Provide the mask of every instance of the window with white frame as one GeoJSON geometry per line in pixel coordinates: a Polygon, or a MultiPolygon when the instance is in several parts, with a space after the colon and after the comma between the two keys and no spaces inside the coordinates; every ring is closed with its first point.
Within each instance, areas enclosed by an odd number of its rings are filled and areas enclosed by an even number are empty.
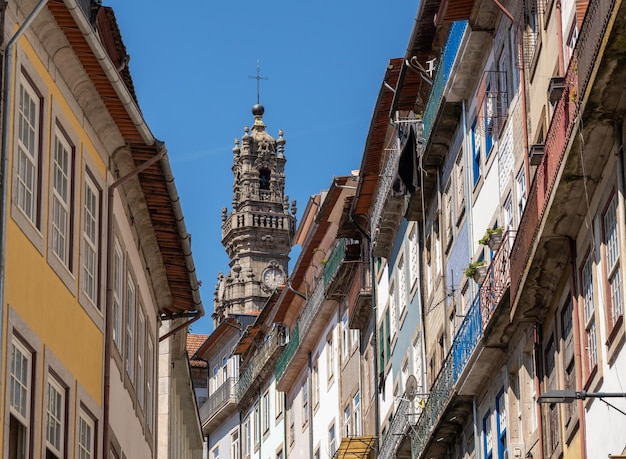
{"type": "Polygon", "coordinates": [[[278,418],[277,419],[283,414],[284,410],[284,393],[277,390],[274,391],[275,397],[275,418],[278,418]]]}
{"type": "Polygon", "coordinates": [[[452,179],[450,178],[447,183],[444,190],[443,201],[442,199],[443,207],[443,218],[444,236],[443,240],[444,242],[444,246],[447,251],[452,241],[453,237],[453,204],[452,179]]]}
{"type": "Polygon", "coordinates": [[[327,338],[326,350],[327,364],[327,379],[330,380],[333,378],[334,372],[334,359],[333,338],[332,331],[327,338]]]}
{"type": "Polygon", "coordinates": [[[99,254],[100,214],[100,192],[87,172],[84,185],[83,220],[83,228],[82,232],[83,238],[82,269],[82,287],[85,294],[95,305],[99,307],[98,300],[98,276],[99,254]]]}
{"type": "Polygon", "coordinates": [[[243,432],[242,455],[243,459],[249,459],[251,455],[251,429],[250,418],[246,417],[243,424],[243,432]]]}
{"type": "Polygon", "coordinates": [[[328,431],[328,437],[329,445],[330,457],[334,457],[336,450],[336,438],[335,427],[335,423],[333,422],[329,428],[328,431]]]}
{"type": "Polygon", "coordinates": [[[458,154],[456,158],[455,165],[455,178],[456,200],[456,213],[457,219],[456,223],[458,225],[465,210],[465,177],[463,157],[463,150],[461,149],[458,154]]]}
{"type": "Polygon", "coordinates": [[[269,391],[267,391],[263,394],[262,401],[262,410],[263,414],[262,423],[262,428],[264,433],[268,431],[270,427],[270,400],[269,391]]]}
{"type": "Polygon", "coordinates": [[[294,412],[293,407],[288,410],[289,424],[289,444],[292,446],[295,440],[295,414],[294,412]]]}
{"type": "Polygon", "coordinates": [[[614,326],[623,315],[623,300],[621,288],[620,256],[619,239],[617,219],[617,196],[613,195],[607,207],[603,216],[603,238],[605,246],[606,279],[608,284],[610,303],[607,307],[608,309],[607,314],[610,330],[614,326]]]}
{"type": "Polygon", "coordinates": [[[503,207],[504,231],[512,230],[514,226],[514,218],[513,205],[511,193],[509,193],[506,198],[503,207]]]}
{"type": "Polygon", "coordinates": [[[312,399],[313,407],[316,407],[319,403],[320,399],[319,388],[320,387],[319,380],[319,369],[317,357],[316,357],[315,361],[312,367],[312,374],[311,378],[312,382],[312,399]]]}
{"type": "Polygon", "coordinates": [[[485,459],[489,459],[493,458],[493,443],[492,420],[491,411],[488,411],[483,420],[483,441],[484,455],[485,459]]]}
{"type": "Polygon", "coordinates": [[[407,297],[406,271],[404,260],[404,256],[401,256],[398,262],[397,270],[398,274],[398,300],[399,306],[400,316],[401,320],[406,312],[408,304],[407,297]]]}
{"type": "Polygon", "coordinates": [[[389,312],[389,320],[390,330],[391,336],[390,334],[391,343],[393,344],[396,338],[397,330],[397,311],[395,293],[395,284],[391,283],[389,290],[389,306],[388,310],[389,312]]]}
{"type": "Polygon", "coordinates": [[[413,341],[413,347],[412,351],[413,357],[413,372],[416,378],[417,382],[417,387],[422,390],[423,380],[423,367],[422,352],[421,335],[417,335],[413,341]]]}
{"type": "Polygon", "coordinates": [[[17,136],[17,154],[15,171],[17,180],[16,199],[17,205],[32,223],[39,227],[38,216],[39,175],[40,161],[40,142],[39,135],[41,128],[41,100],[35,90],[23,79],[20,83],[17,116],[18,131],[17,136]]]}
{"type": "Polygon", "coordinates": [[[342,360],[343,358],[342,364],[345,364],[346,360],[349,355],[350,347],[350,331],[348,325],[348,314],[346,310],[342,317],[342,321],[341,325],[342,331],[342,341],[341,345],[342,351],[342,360]]]}
{"type": "Polygon", "coordinates": [[[219,459],[219,446],[215,448],[214,448],[212,452],[212,459],[219,459]]]}
{"type": "Polygon", "coordinates": [[[302,387],[302,415],[303,423],[302,421],[303,426],[307,424],[309,419],[309,405],[308,382],[306,379],[302,387]]]}
{"type": "Polygon", "coordinates": [[[95,422],[90,416],[81,409],[79,413],[78,440],[78,459],[91,459],[95,457],[95,422]]]}
{"type": "Polygon", "coordinates": [[[146,421],[149,431],[153,433],[154,418],[154,396],[153,392],[154,382],[154,346],[150,337],[147,341],[146,364],[146,421]]]}
{"type": "Polygon", "coordinates": [[[119,242],[117,238],[115,238],[113,257],[114,271],[113,308],[113,325],[112,329],[113,335],[113,340],[119,352],[121,353],[123,344],[122,329],[123,318],[122,315],[123,288],[123,253],[119,242]]]}
{"type": "Polygon", "coordinates": [[[9,450],[17,457],[27,457],[30,443],[29,439],[30,435],[31,409],[30,403],[31,399],[32,383],[32,353],[21,343],[14,338],[11,344],[10,391],[9,399],[10,401],[10,418],[11,430],[16,432],[9,437],[9,450]]]}
{"type": "Polygon", "coordinates": [[[525,206],[527,197],[526,194],[527,193],[526,186],[526,177],[523,165],[516,176],[516,188],[517,204],[518,218],[521,220],[525,206]]]}
{"type": "Polygon", "coordinates": [[[355,395],[354,395],[352,399],[353,419],[353,436],[361,436],[361,410],[360,397],[360,393],[357,391],[355,395]]]}
{"type": "Polygon", "coordinates": [[[139,404],[142,409],[144,408],[144,396],[145,354],[145,350],[146,322],[143,310],[140,303],[138,310],[139,310],[137,328],[137,397],[139,404]]]}
{"type": "Polygon", "coordinates": [[[60,458],[64,457],[65,435],[65,406],[66,390],[53,376],[49,375],[47,383],[47,397],[46,444],[47,458],[55,457],[60,458]]]}
{"type": "Polygon", "coordinates": [[[231,458],[239,458],[240,445],[239,442],[239,433],[238,429],[235,429],[231,434],[231,458]]]}
{"type": "Polygon", "coordinates": [[[348,437],[352,435],[352,428],[351,424],[352,420],[352,414],[350,401],[344,408],[344,418],[343,420],[344,426],[342,434],[343,436],[348,437]]]}
{"type": "Polygon", "coordinates": [[[410,287],[412,290],[417,280],[418,266],[418,254],[417,231],[417,226],[418,225],[414,224],[411,229],[409,233],[409,271],[410,287]]]}
{"type": "Polygon", "coordinates": [[[71,251],[72,233],[71,229],[72,211],[71,199],[72,191],[72,182],[71,177],[73,164],[73,148],[58,127],[55,131],[54,148],[54,152],[52,164],[52,230],[52,249],[63,265],[71,270],[71,251]]]}
{"type": "Polygon", "coordinates": [[[591,256],[587,256],[581,271],[581,287],[583,299],[583,307],[585,323],[586,338],[587,362],[588,376],[595,367],[597,363],[597,344],[595,314],[594,293],[592,272],[593,266],[593,260],[591,256]]]}
{"type": "Polygon", "coordinates": [[[134,282],[129,272],[127,279],[126,315],[126,368],[130,381],[134,386],[135,380],[135,325],[136,321],[135,317],[136,311],[136,292],[134,282]]]}
{"type": "Polygon", "coordinates": [[[253,414],[254,412],[254,419],[253,417],[254,427],[254,440],[255,448],[258,447],[259,443],[260,421],[260,410],[259,403],[257,402],[254,407],[253,414]]]}

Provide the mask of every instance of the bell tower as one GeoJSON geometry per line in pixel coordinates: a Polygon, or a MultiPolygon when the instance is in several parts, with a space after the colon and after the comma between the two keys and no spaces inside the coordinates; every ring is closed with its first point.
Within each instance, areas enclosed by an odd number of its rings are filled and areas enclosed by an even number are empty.
{"type": "Polygon", "coordinates": [[[269,135],[263,122],[264,107],[258,103],[251,108],[255,120],[251,129],[246,125],[241,141],[235,139],[232,171],[234,175],[232,209],[229,214],[227,207],[222,209],[222,243],[230,260],[228,274],[219,273],[214,298],[214,309],[213,318],[216,326],[228,316],[234,314],[247,314],[259,312],[273,291],[287,280],[289,255],[296,224],[296,202],[292,201],[290,210],[288,197],[285,193],[285,164],[283,131],[279,130],[277,140],[269,135]]]}

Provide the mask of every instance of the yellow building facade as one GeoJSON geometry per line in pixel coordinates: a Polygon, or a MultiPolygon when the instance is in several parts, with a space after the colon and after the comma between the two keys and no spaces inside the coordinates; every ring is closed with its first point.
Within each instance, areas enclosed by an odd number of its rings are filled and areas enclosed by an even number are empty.
{"type": "Polygon", "coordinates": [[[2,235],[0,305],[1,392],[0,401],[0,449],[2,457],[29,458],[157,457],[157,380],[160,328],[162,321],[176,319],[166,330],[184,330],[185,318],[203,314],[190,247],[165,147],[155,139],[141,116],[126,62],[128,58],[112,10],[96,2],[68,0],[9,2],[3,12],[4,86],[2,121],[2,235]]]}

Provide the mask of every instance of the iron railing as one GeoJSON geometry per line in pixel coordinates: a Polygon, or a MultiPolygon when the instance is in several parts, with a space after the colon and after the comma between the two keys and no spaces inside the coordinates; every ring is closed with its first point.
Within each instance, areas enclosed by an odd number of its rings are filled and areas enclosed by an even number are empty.
{"type": "Polygon", "coordinates": [[[480,299],[482,311],[481,311],[484,329],[491,318],[504,293],[510,284],[510,254],[515,238],[516,231],[511,230],[502,234],[502,241],[501,245],[492,258],[487,275],[480,288],[480,299]]]}
{"type": "Polygon", "coordinates": [[[380,459],[390,459],[394,458],[399,445],[410,422],[410,418],[416,411],[415,405],[416,403],[406,398],[402,398],[386,433],[380,446],[378,457],[380,459]]]}
{"type": "Polygon", "coordinates": [[[468,25],[468,21],[457,21],[452,24],[446,43],[440,57],[435,76],[423,117],[423,138],[424,144],[427,144],[428,140],[441,105],[444,90],[446,86],[464,34],[468,25]]]}
{"type": "Polygon", "coordinates": [[[284,346],[279,331],[279,327],[275,327],[273,331],[268,336],[264,343],[246,367],[241,370],[236,386],[236,393],[237,401],[240,401],[244,396],[252,384],[265,366],[269,359],[280,346],[284,346]]]}
{"type": "Polygon", "coordinates": [[[539,227],[551,198],[572,131],[578,119],[581,102],[585,95],[594,64],[610,17],[615,5],[615,0],[608,0],[600,2],[589,2],[579,36],[565,76],[565,89],[560,99],[557,101],[545,141],[544,154],[531,186],[511,255],[513,262],[511,269],[511,294],[512,302],[516,302],[521,284],[522,278],[538,236],[539,227]]]}
{"type": "Polygon", "coordinates": [[[339,239],[326,263],[324,270],[323,277],[324,287],[326,287],[336,273],[340,265],[345,257],[345,251],[346,239],[344,238],[339,239]]]}
{"type": "Polygon", "coordinates": [[[199,412],[200,418],[203,424],[213,417],[218,411],[230,402],[235,403],[235,386],[237,382],[237,378],[228,378],[218,389],[214,391],[200,408],[199,412]]]}
{"type": "Polygon", "coordinates": [[[295,353],[299,346],[300,341],[299,336],[299,323],[296,323],[294,330],[290,333],[289,342],[286,346],[278,360],[276,364],[275,375],[276,373],[276,380],[279,380],[282,376],[289,362],[295,353]]]}

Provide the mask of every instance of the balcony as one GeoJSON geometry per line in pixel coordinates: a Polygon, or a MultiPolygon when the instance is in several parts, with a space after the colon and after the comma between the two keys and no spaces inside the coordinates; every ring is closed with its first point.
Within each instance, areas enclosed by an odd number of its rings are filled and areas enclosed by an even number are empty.
{"type": "Polygon", "coordinates": [[[563,274],[564,267],[569,266],[570,250],[569,241],[576,238],[587,214],[578,207],[588,196],[592,196],[602,178],[603,170],[613,152],[610,143],[615,136],[614,120],[620,118],[626,109],[623,94],[626,79],[620,61],[623,51],[620,47],[624,39],[623,22],[611,21],[612,17],[623,18],[626,13],[626,6],[620,2],[619,11],[615,1],[589,2],[578,40],[564,78],[564,87],[560,98],[556,101],[552,118],[545,139],[544,152],[531,184],[526,204],[512,252],[511,281],[511,318],[517,317],[522,320],[542,320],[544,306],[535,299],[546,297],[544,292],[553,290],[563,274]],[[577,139],[585,139],[583,144],[577,139]]]}
{"type": "Polygon", "coordinates": [[[302,368],[307,364],[308,354],[316,344],[330,317],[336,312],[337,301],[326,300],[324,296],[324,281],[320,280],[311,296],[308,300],[297,322],[294,333],[299,339],[291,339],[287,351],[289,355],[285,356],[276,367],[276,373],[277,389],[284,392],[288,390],[296,379],[300,376],[302,368]]]}
{"type": "Polygon", "coordinates": [[[289,229],[292,233],[295,232],[295,218],[287,214],[281,214],[265,212],[241,213],[233,212],[227,217],[224,213],[222,217],[223,221],[222,226],[222,238],[228,235],[231,230],[236,231],[240,229],[249,231],[249,228],[259,228],[268,230],[277,229],[289,229]]]}
{"type": "Polygon", "coordinates": [[[348,239],[342,238],[337,243],[333,251],[326,264],[323,275],[323,279],[327,298],[338,300],[346,296],[352,281],[353,274],[360,259],[360,243],[348,239]]]}
{"type": "MultiPolygon", "coordinates": [[[[417,140],[423,150],[421,162],[422,166],[428,172],[439,167],[448,152],[448,144],[457,128],[461,112],[461,106],[458,100],[448,99],[448,94],[451,90],[450,80],[467,28],[467,21],[459,21],[451,24],[446,43],[439,58],[436,72],[423,115],[423,125],[422,138],[417,140]]],[[[416,193],[410,198],[408,218],[415,220],[423,219],[421,204],[421,193],[416,193]]],[[[422,186],[425,200],[427,203],[430,195],[436,188],[436,174],[424,173],[422,186]]]]}
{"type": "Polygon", "coordinates": [[[470,308],[465,312],[465,316],[453,341],[452,346],[432,387],[424,409],[415,426],[412,438],[412,456],[419,459],[428,452],[429,456],[445,455],[446,439],[456,435],[456,426],[465,418],[471,415],[471,400],[486,376],[499,364],[502,350],[493,343],[500,344],[501,340],[509,339],[504,330],[508,322],[508,295],[510,280],[510,255],[516,232],[509,231],[504,234],[502,243],[493,256],[486,276],[470,308]],[[455,418],[455,422],[447,421],[455,418]],[[484,333],[489,328],[489,334],[484,333]],[[434,442],[433,439],[443,439],[434,442]]]}
{"type": "Polygon", "coordinates": [[[348,305],[349,327],[352,329],[366,330],[372,310],[372,282],[370,266],[368,262],[359,262],[356,266],[356,272],[348,294],[348,305]]]}
{"type": "Polygon", "coordinates": [[[235,388],[236,399],[238,404],[244,406],[255,396],[255,389],[265,382],[265,378],[273,371],[273,363],[275,363],[285,346],[285,329],[281,326],[275,326],[255,355],[251,359],[246,366],[241,368],[240,375],[235,388]]]}
{"type": "Polygon", "coordinates": [[[204,404],[200,407],[199,411],[203,432],[206,436],[216,425],[218,425],[236,409],[236,398],[235,390],[237,378],[228,378],[218,389],[211,394],[204,404]]]}
{"type": "Polygon", "coordinates": [[[410,427],[413,423],[414,417],[418,412],[417,403],[417,398],[414,402],[408,399],[402,398],[395,413],[381,444],[379,450],[378,459],[386,459],[410,457],[410,442],[405,442],[406,434],[410,431],[410,427]]]}

